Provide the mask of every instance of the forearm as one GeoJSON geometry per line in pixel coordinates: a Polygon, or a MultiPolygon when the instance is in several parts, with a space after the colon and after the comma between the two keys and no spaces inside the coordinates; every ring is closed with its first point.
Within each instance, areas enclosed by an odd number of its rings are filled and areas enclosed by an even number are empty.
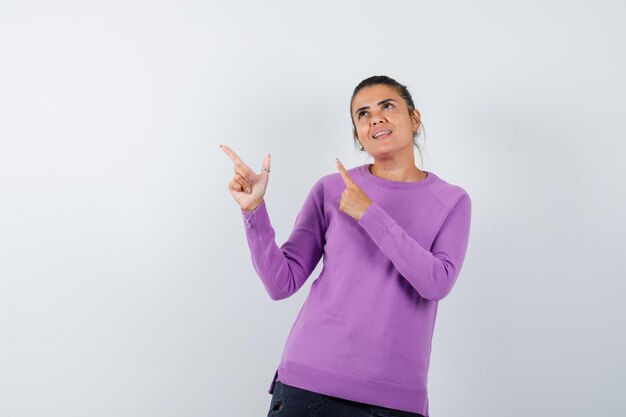
{"type": "Polygon", "coordinates": [[[464,205],[445,226],[445,232],[440,234],[440,240],[433,245],[432,252],[425,249],[413,238],[378,204],[372,204],[359,221],[369,235],[398,271],[424,299],[440,300],[449,294],[458,276],[467,249],[469,226],[469,205],[464,205]]]}
{"type": "MultiPolygon", "coordinates": [[[[242,211],[246,228],[246,235],[253,265],[271,299],[276,300],[287,298],[293,294],[301,287],[317,264],[321,256],[321,249],[310,237],[306,238],[301,233],[303,221],[298,223],[287,241],[280,248],[275,242],[275,232],[270,221],[264,200],[260,205],[250,212],[242,211]]],[[[303,215],[300,219],[307,219],[303,215]]]]}

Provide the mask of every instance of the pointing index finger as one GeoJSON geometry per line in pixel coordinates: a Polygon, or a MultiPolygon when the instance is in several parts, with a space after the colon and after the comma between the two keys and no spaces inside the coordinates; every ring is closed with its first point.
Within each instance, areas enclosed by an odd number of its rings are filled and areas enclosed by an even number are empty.
{"type": "Polygon", "coordinates": [[[341,162],[336,157],[336,164],[340,174],[342,177],[347,187],[352,187],[356,186],[356,184],[352,179],[347,171],[341,162]]]}
{"type": "Polygon", "coordinates": [[[234,163],[239,163],[245,165],[238,155],[227,146],[222,144],[220,144],[220,148],[225,152],[234,163]]]}

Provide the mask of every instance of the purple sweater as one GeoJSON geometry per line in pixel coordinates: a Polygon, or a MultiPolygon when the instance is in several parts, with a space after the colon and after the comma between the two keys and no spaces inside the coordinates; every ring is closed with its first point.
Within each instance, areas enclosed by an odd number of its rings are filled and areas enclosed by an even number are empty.
{"type": "Polygon", "coordinates": [[[346,186],[339,172],[325,175],[314,184],[296,218],[294,228],[286,242],[280,248],[276,243],[265,200],[252,213],[241,209],[253,265],[271,299],[280,300],[291,296],[303,285],[323,256],[323,269],[313,283],[288,336],[281,360],[268,391],[272,394],[276,379],[293,386],[327,395],[375,405],[428,415],[427,381],[433,332],[439,301],[449,294],[457,279],[467,250],[471,216],[471,200],[466,190],[445,181],[428,170],[426,179],[416,182],[399,182],[378,177],[369,172],[369,163],[348,170],[351,177],[374,202],[358,221],[339,210],[338,200],[346,186]]]}

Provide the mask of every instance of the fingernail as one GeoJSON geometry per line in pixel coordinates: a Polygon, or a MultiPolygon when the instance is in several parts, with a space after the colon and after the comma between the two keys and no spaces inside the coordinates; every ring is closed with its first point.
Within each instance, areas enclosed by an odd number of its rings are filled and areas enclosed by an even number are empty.
{"type": "Polygon", "coordinates": [[[340,162],[338,158],[337,157],[335,158],[336,164],[337,164],[341,163],[340,162]]]}
{"type": "Polygon", "coordinates": [[[251,189],[249,187],[245,190],[249,193],[251,193],[251,189]]]}

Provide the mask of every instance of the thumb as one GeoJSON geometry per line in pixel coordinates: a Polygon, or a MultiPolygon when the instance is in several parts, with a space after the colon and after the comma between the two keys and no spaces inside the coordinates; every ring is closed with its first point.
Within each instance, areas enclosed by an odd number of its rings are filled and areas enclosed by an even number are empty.
{"type": "Polygon", "coordinates": [[[269,175],[271,163],[271,155],[268,153],[264,158],[262,165],[260,176],[261,176],[267,180],[268,178],[269,180],[269,175]]]}

